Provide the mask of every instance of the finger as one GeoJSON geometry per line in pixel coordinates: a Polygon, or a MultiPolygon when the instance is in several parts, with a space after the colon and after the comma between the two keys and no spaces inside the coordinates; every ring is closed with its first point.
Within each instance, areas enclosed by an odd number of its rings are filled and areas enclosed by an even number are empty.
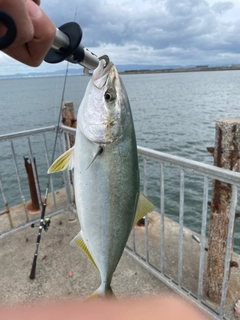
{"type": "Polygon", "coordinates": [[[34,36],[32,40],[27,45],[29,54],[32,59],[34,65],[39,65],[42,61],[49,50],[51,46],[55,36],[56,32],[56,28],[52,21],[48,17],[37,5],[30,1],[27,2],[29,14],[34,28],[34,36]],[[38,10],[36,14],[36,6],[38,10]]]}
{"type": "MultiPolygon", "coordinates": [[[[10,46],[13,47],[18,46],[31,40],[33,36],[33,26],[28,13],[27,8],[25,4],[25,0],[12,0],[10,1],[5,1],[1,2],[0,0],[1,5],[1,9],[5,11],[12,17],[15,22],[17,29],[17,35],[16,39],[12,45],[10,46]]],[[[7,30],[6,29],[6,28],[1,25],[0,26],[0,35],[3,36],[7,30]]]]}
{"type": "Polygon", "coordinates": [[[33,34],[31,38],[28,42],[23,45],[17,47],[4,49],[4,52],[8,54],[12,57],[27,65],[32,66],[36,66],[40,65],[46,54],[50,48],[54,38],[56,31],[56,27],[43,11],[31,0],[26,0],[26,6],[33,30],[33,34]]]}

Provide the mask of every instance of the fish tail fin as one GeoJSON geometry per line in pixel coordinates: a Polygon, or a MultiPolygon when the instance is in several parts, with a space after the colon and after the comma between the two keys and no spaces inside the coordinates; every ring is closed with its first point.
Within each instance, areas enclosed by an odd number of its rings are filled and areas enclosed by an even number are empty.
{"type": "Polygon", "coordinates": [[[100,285],[100,287],[85,300],[89,301],[99,299],[117,299],[110,286],[109,287],[104,289],[103,291],[100,285]]]}

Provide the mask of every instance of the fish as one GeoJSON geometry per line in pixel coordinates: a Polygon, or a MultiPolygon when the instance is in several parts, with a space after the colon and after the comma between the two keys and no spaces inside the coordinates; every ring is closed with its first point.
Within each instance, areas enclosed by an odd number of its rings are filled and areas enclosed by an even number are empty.
{"type": "Polygon", "coordinates": [[[106,62],[103,58],[95,70],[88,84],[78,111],[75,145],[54,161],[48,171],[50,173],[74,168],[74,187],[76,204],[81,230],[70,243],[73,246],[81,248],[99,271],[101,282],[99,287],[89,298],[115,297],[111,287],[111,282],[113,274],[123,253],[126,244],[132,229],[138,221],[156,208],[139,190],[139,170],[136,137],[130,104],[126,90],[123,83],[113,62],[109,60],[106,62]]]}

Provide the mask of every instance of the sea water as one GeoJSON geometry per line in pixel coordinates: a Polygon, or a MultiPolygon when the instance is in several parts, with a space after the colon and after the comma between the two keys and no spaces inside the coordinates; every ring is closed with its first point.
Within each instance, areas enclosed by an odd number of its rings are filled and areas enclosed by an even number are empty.
{"type": "MultiPolygon", "coordinates": [[[[239,88],[240,78],[240,71],[218,71],[214,72],[205,72],[121,75],[126,87],[131,105],[138,145],[213,165],[213,158],[205,148],[214,146],[215,128],[215,121],[226,118],[240,118],[240,92],[239,88]]],[[[64,82],[64,77],[44,77],[0,80],[0,91],[1,95],[0,104],[1,117],[0,134],[15,132],[57,124],[58,119],[64,82]]],[[[185,213],[184,224],[198,233],[200,230],[202,205],[202,178],[186,173],[185,188],[186,192],[184,209],[185,213]]],[[[173,168],[165,174],[165,210],[167,215],[176,220],[179,213],[179,172],[173,168]]],[[[76,115],[87,84],[90,77],[78,76],[68,76],[63,100],[74,102],[76,115]]],[[[149,161],[147,170],[149,175],[148,184],[151,193],[149,197],[154,202],[159,202],[159,168],[149,161]]],[[[11,177],[13,166],[8,160],[8,150],[0,145],[0,174],[11,177]]],[[[240,253],[240,223],[237,221],[235,235],[236,250],[240,253]]],[[[16,155],[22,160],[22,152],[28,147],[15,143],[16,155]]],[[[46,174],[40,170],[41,182],[43,191],[47,181],[46,174]]],[[[12,186],[6,193],[14,205],[14,194],[12,186]]],[[[0,202],[0,210],[3,208],[0,202]]],[[[48,145],[50,151],[52,146],[48,145]]],[[[159,203],[155,204],[159,208],[159,203]]]]}

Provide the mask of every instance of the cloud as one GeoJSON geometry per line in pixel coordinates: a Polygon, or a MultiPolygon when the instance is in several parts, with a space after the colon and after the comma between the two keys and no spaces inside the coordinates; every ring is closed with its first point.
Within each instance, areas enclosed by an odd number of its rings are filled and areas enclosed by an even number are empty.
{"type": "Polygon", "coordinates": [[[229,10],[230,10],[234,8],[234,3],[230,1],[226,1],[224,2],[217,2],[213,4],[211,8],[212,8],[212,10],[218,14],[222,14],[229,10]]]}
{"type": "Polygon", "coordinates": [[[83,32],[82,44],[98,55],[108,54],[116,64],[151,64],[156,65],[172,64],[176,65],[199,64],[240,63],[239,47],[240,15],[240,4],[232,1],[198,0],[117,0],[93,0],[89,1],[77,0],[71,0],[71,4],[58,0],[41,0],[42,7],[57,26],[76,19],[82,28],[83,32]]]}

